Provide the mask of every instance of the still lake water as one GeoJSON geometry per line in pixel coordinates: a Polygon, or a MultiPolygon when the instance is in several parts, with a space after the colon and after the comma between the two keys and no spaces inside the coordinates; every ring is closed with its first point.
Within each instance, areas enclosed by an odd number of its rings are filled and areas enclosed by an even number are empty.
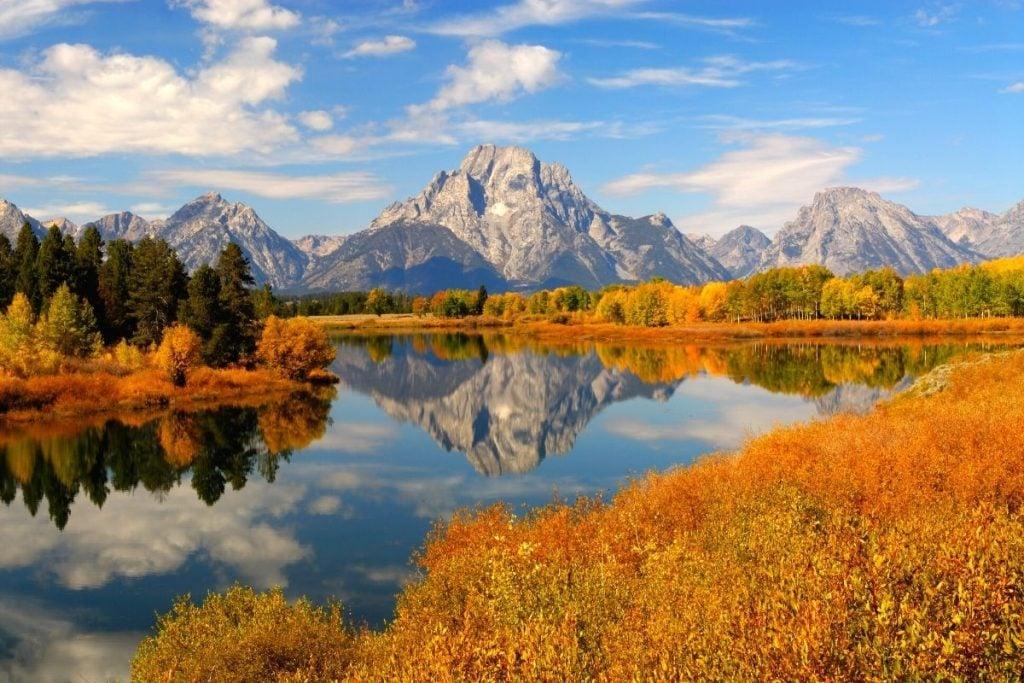
{"type": "Polygon", "coordinates": [[[607,493],[643,472],[684,464],[705,453],[736,447],[747,437],[773,427],[845,411],[863,411],[938,364],[988,345],[752,344],[719,347],[588,345],[548,346],[504,336],[423,335],[337,339],[338,353],[333,369],[343,381],[322,395],[298,397],[278,405],[233,408],[147,420],[138,417],[99,425],[69,424],[0,435],[0,602],[0,681],[98,681],[124,677],[135,645],[178,594],[201,595],[239,581],[263,588],[282,584],[290,596],[340,597],[355,619],[379,626],[392,612],[396,592],[416,574],[408,560],[432,526],[458,508],[504,502],[517,509],[583,494],[607,493]]]}

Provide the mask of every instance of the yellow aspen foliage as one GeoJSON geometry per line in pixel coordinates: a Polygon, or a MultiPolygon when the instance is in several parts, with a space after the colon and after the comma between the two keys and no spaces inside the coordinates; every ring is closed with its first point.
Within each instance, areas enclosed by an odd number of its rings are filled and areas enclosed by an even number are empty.
{"type": "Polygon", "coordinates": [[[308,378],[312,372],[322,369],[332,362],[336,353],[323,329],[307,318],[302,317],[286,319],[271,316],[266,319],[263,332],[257,346],[257,358],[265,365],[289,378],[299,380],[308,378]]]}
{"type": "Polygon", "coordinates": [[[166,330],[155,356],[156,365],[161,369],[176,386],[185,386],[190,371],[200,363],[202,342],[196,333],[186,326],[182,325],[174,325],[166,330]]]}

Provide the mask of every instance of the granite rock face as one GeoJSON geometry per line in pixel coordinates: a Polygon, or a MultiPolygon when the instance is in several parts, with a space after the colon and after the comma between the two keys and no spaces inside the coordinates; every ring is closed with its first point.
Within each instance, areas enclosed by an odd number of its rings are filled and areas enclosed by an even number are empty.
{"type": "Polygon", "coordinates": [[[727,233],[714,243],[710,249],[710,254],[727,269],[731,278],[743,278],[755,272],[762,261],[767,250],[771,246],[772,242],[766,235],[753,227],[742,225],[727,233]]]}
{"type": "Polygon", "coordinates": [[[762,259],[759,269],[810,264],[824,265],[837,274],[842,275],[888,266],[903,274],[922,273],[963,263],[977,262],[981,257],[968,247],[952,242],[931,219],[915,214],[905,207],[882,198],[876,193],[853,187],[837,187],[817,193],[812,203],[799,209],[796,219],[784,225],[762,259]]]}
{"type": "Polygon", "coordinates": [[[953,213],[935,217],[932,219],[949,238],[989,258],[998,258],[1024,254],[1024,200],[1002,214],[995,214],[979,209],[967,207],[953,213]]]}

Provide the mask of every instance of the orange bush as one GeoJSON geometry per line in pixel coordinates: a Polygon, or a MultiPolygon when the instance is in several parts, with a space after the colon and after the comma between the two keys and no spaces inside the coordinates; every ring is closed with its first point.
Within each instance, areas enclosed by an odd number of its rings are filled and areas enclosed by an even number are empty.
{"type": "Polygon", "coordinates": [[[202,341],[196,333],[186,326],[182,325],[175,325],[166,329],[154,359],[156,364],[176,386],[184,386],[187,380],[189,372],[200,363],[202,351],[202,341]]]}
{"type": "Polygon", "coordinates": [[[312,372],[322,369],[333,361],[336,352],[323,329],[307,318],[298,318],[282,319],[271,315],[265,322],[265,326],[257,347],[257,356],[264,364],[289,378],[298,380],[308,378],[312,372]]]}

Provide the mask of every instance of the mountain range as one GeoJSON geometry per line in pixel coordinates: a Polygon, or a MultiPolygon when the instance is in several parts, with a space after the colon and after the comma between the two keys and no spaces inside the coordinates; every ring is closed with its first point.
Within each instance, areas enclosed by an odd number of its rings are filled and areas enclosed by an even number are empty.
{"type": "Polygon", "coordinates": [[[309,235],[293,241],[280,236],[248,205],[230,202],[213,192],[195,198],[165,219],[147,220],[130,212],[114,213],[79,226],[63,218],[42,223],[0,199],[0,232],[13,240],[26,221],[40,237],[51,223],[70,235],[94,225],[105,239],[137,240],[149,235],[166,239],[190,270],[213,260],[226,243],[237,242],[250,261],[256,281],[290,292],[354,290],[379,286],[416,292],[484,284],[491,290],[522,289],[577,284],[590,288],[660,277],[683,285],[741,277],[776,266],[822,264],[840,275],[889,265],[904,275],[1024,252],[1024,201],[1000,215],[969,207],[943,216],[921,216],[872,192],[850,186],[822,190],[771,238],[753,227],[742,225],[717,239],[704,235],[683,235],[662,212],[636,218],[606,212],[583,193],[562,164],[541,162],[526,148],[481,145],[470,150],[458,169],[438,172],[418,195],[386,207],[365,229],[350,235],[309,235]]]}

